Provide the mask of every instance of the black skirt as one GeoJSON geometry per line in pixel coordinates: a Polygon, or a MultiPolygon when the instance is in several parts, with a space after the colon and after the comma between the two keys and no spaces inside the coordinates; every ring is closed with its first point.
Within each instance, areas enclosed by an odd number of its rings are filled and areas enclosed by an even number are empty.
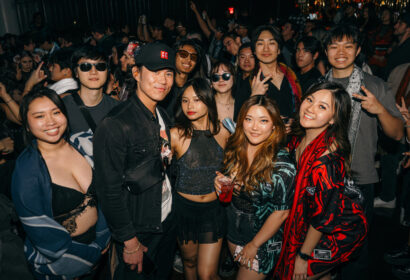
{"type": "Polygon", "coordinates": [[[226,230],[226,216],[225,209],[218,200],[202,203],[189,200],[176,193],[174,201],[177,226],[177,236],[180,243],[188,243],[188,241],[192,241],[195,243],[203,244],[216,243],[219,239],[224,237],[226,230]]]}

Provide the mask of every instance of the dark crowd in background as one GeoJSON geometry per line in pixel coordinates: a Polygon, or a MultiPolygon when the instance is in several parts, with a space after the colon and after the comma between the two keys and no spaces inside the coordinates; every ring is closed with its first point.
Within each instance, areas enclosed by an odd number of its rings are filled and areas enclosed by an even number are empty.
{"type": "MultiPolygon", "coordinates": [[[[264,95],[275,100],[280,112],[283,133],[288,133],[288,148],[298,156],[296,147],[303,144],[290,141],[298,121],[299,106],[314,96],[313,88],[325,80],[340,83],[347,92],[362,101],[358,108],[352,107],[352,119],[356,110],[366,110],[359,121],[361,129],[345,131],[350,137],[357,134],[357,140],[346,160],[352,163],[353,176],[365,199],[357,213],[356,225],[363,223],[357,239],[365,232],[370,235],[377,221],[372,220],[373,208],[397,209],[401,226],[408,231],[410,226],[410,161],[409,157],[410,121],[410,13],[404,9],[398,11],[384,5],[348,3],[335,7],[325,7],[317,13],[298,13],[286,18],[271,17],[263,20],[245,10],[227,10],[225,18],[212,18],[194,2],[189,2],[189,12],[196,22],[192,25],[170,16],[156,23],[144,14],[138,16],[133,24],[104,24],[103,20],[91,23],[88,29],[51,26],[38,11],[34,14],[28,31],[22,34],[1,34],[0,39],[0,208],[0,241],[0,279],[139,279],[129,274],[118,274],[118,267],[126,267],[128,262],[117,255],[132,255],[134,251],[127,251],[127,232],[118,230],[121,218],[119,207],[107,207],[110,197],[101,198],[101,189],[86,191],[80,199],[75,193],[58,198],[55,183],[51,181],[52,197],[44,188],[13,205],[12,180],[24,184],[32,184],[23,177],[32,172],[41,172],[41,178],[50,184],[46,170],[52,160],[36,148],[29,150],[30,142],[27,111],[36,98],[48,98],[59,107],[64,107],[69,129],[65,132],[86,159],[94,157],[95,181],[103,185],[116,175],[118,166],[99,151],[105,151],[114,158],[124,151],[115,146],[127,137],[137,137],[139,133],[151,135],[152,124],[145,120],[133,125],[133,120],[145,114],[141,102],[133,100],[141,79],[140,66],[155,72],[165,68],[173,71],[172,82],[166,97],[157,103],[162,144],[175,154],[184,149],[184,144],[173,145],[174,130],[167,138],[165,131],[174,125],[187,135],[198,133],[197,141],[188,148],[205,159],[210,154],[225,164],[212,172],[203,169],[195,176],[187,166],[199,168],[194,157],[169,158],[168,176],[162,185],[162,212],[166,207],[165,194],[176,186],[173,203],[178,203],[174,215],[187,215],[175,220],[193,227],[196,221],[184,211],[211,220],[210,215],[225,215],[225,209],[210,204],[198,206],[181,193],[193,196],[214,193],[215,171],[230,170],[227,160],[237,152],[226,146],[241,140],[233,137],[235,122],[248,120],[242,113],[244,107],[252,108],[252,102],[268,102],[254,99],[254,95],[264,95]],[[46,203],[56,212],[54,201],[60,200],[62,204],[79,199],[82,208],[76,213],[69,211],[71,217],[67,218],[63,210],[51,217],[69,231],[70,218],[89,215],[85,208],[94,208],[102,199],[103,207],[90,216],[95,239],[89,239],[90,230],[74,238],[69,253],[79,258],[69,258],[60,252],[72,239],[38,220],[20,222],[21,212],[30,216],[24,200],[41,201],[41,195],[47,196],[46,203]],[[218,128],[209,132],[217,140],[212,142],[184,122],[184,102],[190,102],[187,91],[191,87],[197,92],[212,92],[212,97],[202,93],[200,99],[208,107],[209,123],[218,128]],[[353,57],[354,73],[361,77],[361,84],[355,84],[351,78],[337,77],[333,70],[353,57]],[[71,266],[79,269],[83,264],[80,260],[91,263],[85,276],[73,275],[62,278],[54,272],[71,266]],[[174,65],[162,65],[154,56],[155,43],[168,48],[161,55],[176,53],[174,65]],[[206,175],[209,192],[184,191],[185,175],[200,185],[206,175]],[[264,61],[271,48],[262,41],[276,42],[277,54],[272,61],[264,61]],[[78,245],[93,241],[102,249],[95,253],[78,245]],[[365,104],[368,98],[374,98],[382,113],[365,104]],[[129,124],[132,132],[114,136],[124,124],[129,124]],[[16,165],[24,171],[14,169],[20,153],[28,160],[16,165]],[[268,73],[266,65],[274,65],[276,73],[268,73]],[[134,102],[139,109],[135,112],[126,104],[134,102]],[[375,117],[388,111],[388,119],[375,117]],[[32,170],[31,165],[41,165],[41,170],[32,170]],[[107,216],[107,208],[117,214],[107,216]],[[62,264],[53,261],[66,257],[62,264]],[[89,78],[87,73],[96,73],[94,78],[89,78]],[[41,240],[38,248],[35,240],[41,240]],[[111,230],[112,242],[107,229],[111,230]]],[[[223,239],[228,231],[228,241],[241,245],[242,240],[234,242],[227,229],[215,228],[227,222],[221,218],[212,222],[217,239],[216,265],[204,257],[188,257],[192,249],[180,237],[168,240],[174,246],[158,245],[171,252],[168,260],[155,259],[163,264],[170,263],[178,273],[153,276],[147,271],[141,279],[182,279],[181,273],[190,279],[216,279],[341,279],[378,279],[369,263],[368,249],[378,245],[361,240],[355,243],[362,250],[359,256],[346,257],[330,270],[319,269],[320,264],[309,266],[307,274],[287,276],[286,268],[260,262],[260,273],[247,274],[241,270],[243,266],[238,259],[240,252],[231,256],[229,246],[223,239]],[[318,278],[305,278],[316,271],[320,272],[318,278]],[[213,267],[203,272],[200,265],[213,267]]],[[[410,279],[410,238],[399,248],[391,248],[384,253],[384,261],[391,265],[392,274],[399,279],[410,279]]],[[[135,144],[135,157],[148,156],[158,150],[147,146],[138,152],[140,142],[135,144]]],[[[282,171],[299,183],[298,174],[305,167],[296,166],[282,171]]],[[[146,201],[127,198],[128,203],[150,207],[146,201]]],[[[239,195],[242,210],[246,213],[249,201],[239,195]]],[[[287,165],[287,160],[277,149],[275,159],[287,165]]],[[[287,225],[281,234],[292,236],[292,225],[287,225]]],[[[170,233],[174,228],[164,220],[161,225],[170,233]]],[[[324,215],[318,223],[331,223],[332,218],[324,215]]],[[[310,257],[299,250],[294,252],[307,261],[310,257]]],[[[236,216],[228,208],[226,220],[236,216]]],[[[296,209],[289,216],[297,220],[298,214],[296,209]]],[[[39,213],[49,213],[36,203],[39,213]]],[[[135,251],[146,249],[141,241],[135,251]]],[[[288,256],[276,256],[285,263],[288,256]]],[[[91,172],[83,176],[91,182],[91,172]]],[[[336,176],[342,168],[330,171],[336,176]]],[[[290,244],[286,249],[291,255],[292,248],[290,244]]],[[[319,226],[325,232],[334,230],[319,226]]],[[[211,164],[204,159],[198,164],[211,164]]],[[[292,209],[303,207],[295,203],[292,209]]],[[[289,266],[299,267],[297,261],[289,266]]],[[[337,199],[331,196],[319,199],[337,199]]],[[[350,253],[357,249],[352,245],[350,253]]]]}

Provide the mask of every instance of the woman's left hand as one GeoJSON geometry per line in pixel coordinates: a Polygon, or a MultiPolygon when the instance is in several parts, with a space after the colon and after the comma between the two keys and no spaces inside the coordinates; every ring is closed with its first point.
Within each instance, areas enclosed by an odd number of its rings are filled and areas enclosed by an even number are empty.
{"type": "Polygon", "coordinates": [[[101,255],[103,255],[109,250],[111,243],[111,241],[107,244],[106,248],[101,251],[101,255]]]}
{"type": "Polygon", "coordinates": [[[236,256],[235,261],[239,262],[240,264],[241,265],[246,267],[249,269],[252,267],[253,261],[257,253],[258,247],[252,243],[252,241],[247,244],[244,247],[240,253],[236,256]]]}
{"type": "Polygon", "coordinates": [[[294,271],[293,275],[292,280],[306,280],[307,278],[307,276],[308,262],[304,260],[299,256],[296,256],[295,262],[294,271]]]}

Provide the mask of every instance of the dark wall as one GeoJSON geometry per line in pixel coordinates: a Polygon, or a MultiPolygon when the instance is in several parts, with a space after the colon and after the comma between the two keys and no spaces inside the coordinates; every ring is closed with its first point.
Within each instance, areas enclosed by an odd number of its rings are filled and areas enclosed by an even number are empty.
{"type": "MultiPolygon", "coordinates": [[[[97,22],[118,24],[127,23],[136,27],[139,15],[146,14],[151,22],[161,22],[167,15],[182,20],[195,28],[196,21],[192,12],[189,7],[189,0],[15,0],[19,17],[20,27],[22,31],[28,30],[32,14],[37,11],[41,12],[45,16],[47,24],[53,29],[60,30],[75,26],[85,29],[93,24],[97,22]]],[[[226,11],[228,6],[234,6],[238,11],[244,9],[249,11],[250,18],[260,21],[264,20],[270,17],[284,16],[284,10],[293,3],[293,0],[286,1],[274,0],[267,1],[251,0],[196,0],[195,2],[199,9],[206,9],[211,17],[223,17],[226,11]]]]}

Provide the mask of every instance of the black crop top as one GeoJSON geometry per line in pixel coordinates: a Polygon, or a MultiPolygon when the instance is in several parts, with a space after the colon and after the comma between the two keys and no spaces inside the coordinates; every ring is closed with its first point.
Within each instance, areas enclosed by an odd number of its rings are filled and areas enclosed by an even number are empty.
{"type": "Polygon", "coordinates": [[[208,130],[194,130],[189,148],[183,156],[177,160],[176,164],[178,169],[178,175],[176,181],[176,190],[182,193],[194,195],[202,195],[212,193],[214,190],[214,179],[216,175],[215,171],[221,170],[223,158],[223,150],[208,130]]]}
{"type": "MultiPolygon", "coordinates": [[[[93,193],[92,183],[86,194],[84,194],[74,189],[52,183],[51,182],[52,194],[52,207],[54,219],[66,229],[71,234],[75,232],[77,228],[76,219],[88,206],[92,207],[96,207],[96,201],[94,191],[93,193]],[[89,198],[85,204],[84,201],[89,198]]],[[[83,243],[91,243],[95,238],[95,225],[86,232],[77,236],[71,238],[74,240],[83,243]]]]}

